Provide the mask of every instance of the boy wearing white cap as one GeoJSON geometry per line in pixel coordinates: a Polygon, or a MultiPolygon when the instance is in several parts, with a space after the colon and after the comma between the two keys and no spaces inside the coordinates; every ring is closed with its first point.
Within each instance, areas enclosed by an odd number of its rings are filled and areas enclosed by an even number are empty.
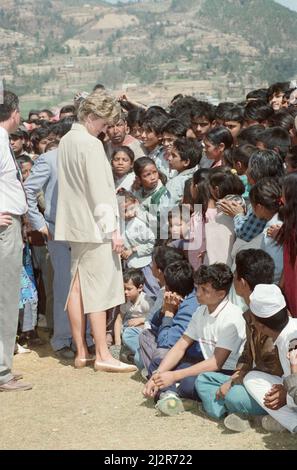
{"type": "MultiPolygon", "coordinates": [[[[269,336],[274,340],[274,343],[278,350],[280,360],[284,373],[283,377],[288,377],[291,373],[290,362],[288,358],[289,346],[292,340],[297,340],[297,320],[289,317],[284,296],[277,285],[259,284],[255,288],[250,297],[250,309],[253,315],[254,324],[256,329],[269,336]]],[[[252,371],[245,376],[244,381],[244,385],[249,393],[270,416],[264,417],[262,421],[262,426],[269,431],[281,431],[286,429],[293,433],[297,433],[297,406],[294,402],[291,396],[287,395],[286,400],[287,404],[284,406],[280,405],[282,396],[286,395],[286,389],[283,384],[283,379],[277,376],[258,371],[252,371]]]]}

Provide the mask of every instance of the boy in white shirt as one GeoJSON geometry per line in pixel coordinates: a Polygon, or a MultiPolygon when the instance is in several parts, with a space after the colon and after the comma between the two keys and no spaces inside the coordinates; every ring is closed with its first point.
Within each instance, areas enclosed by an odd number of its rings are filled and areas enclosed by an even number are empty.
{"type": "Polygon", "coordinates": [[[245,325],[240,308],[232,304],[227,297],[234,278],[229,267],[221,262],[210,266],[201,266],[196,273],[194,278],[197,291],[197,299],[201,305],[193,316],[184,334],[167,354],[147,384],[143,393],[147,398],[152,397],[159,398],[156,406],[163,414],[173,415],[185,410],[181,398],[199,399],[194,385],[196,378],[201,372],[222,370],[226,373],[232,374],[245,339],[245,325]],[[205,360],[180,363],[182,360],[187,361],[191,347],[195,341],[198,341],[205,360]],[[179,387],[175,388],[178,381],[179,387]]]}

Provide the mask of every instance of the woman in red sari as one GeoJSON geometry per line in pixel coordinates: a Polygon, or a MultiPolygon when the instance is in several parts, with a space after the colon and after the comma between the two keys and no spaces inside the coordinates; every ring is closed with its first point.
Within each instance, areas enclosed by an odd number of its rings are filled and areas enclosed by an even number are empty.
{"type": "Polygon", "coordinates": [[[284,222],[279,232],[277,239],[279,243],[283,244],[284,254],[284,267],[282,283],[283,291],[292,317],[297,317],[297,172],[289,174],[285,177],[283,187],[283,199],[284,205],[282,214],[284,222]]]}

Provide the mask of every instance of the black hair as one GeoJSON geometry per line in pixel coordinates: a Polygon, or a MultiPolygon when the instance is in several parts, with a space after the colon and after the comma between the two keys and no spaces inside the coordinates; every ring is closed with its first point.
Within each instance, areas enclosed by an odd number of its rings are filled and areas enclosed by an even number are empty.
{"type": "Polygon", "coordinates": [[[245,187],[238,175],[233,173],[229,168],[225,167],[217,167],[219,168],[214,168],[210,170],[209,183],[212,188],[218,188],[217,198],[220,199],[224,198],[227,195],[242,195],[245,191],[245,187]]]}
{"type": "Polygon", "coordinates": [[[278,82],[271,85],[270,86],[267,91],[267,97],[268,101],[272,98],[274,94],[283,93],[285,94],[290,88],[290,82],[278,82]]]}
{"type": "Polygon", "coordinates": [[[156,246],[153,251],[153,259],[156,264],[158,269],[163,272],[167,266],[177,261],[180,261],[185,259],[182,251],[170,246],[156,246]]]}
{"type": "Polygon", "coordinates": [[[201,101],[197,101],[193,103],[191,110],[191,119],[200,118],[205,117],[209,122],[213,122],[215,118],[215,107],[211,104],[207,102],[201,101]]]}
{"type": "Polygon", "coordinates": [[[76,116],[68,116],[55,123],[52,123],[49,127],[50,133],[54,134],[60,138],[64,136],[67,132],[69,132],[71,128],[73,123],[77,121],[77,120],[76,116]]]}
{"type": "Polygon", "coordinates": [[[115,149],[117,150],[114,150],[111,157],[111,161],[112,161],[117,153],[122,152],[126,154],[129,158],[131,163],[134,163],[135,155],[133,151],[130,147],[126,146],[120,146],[115,149]]]}
{"type": "Polygon", "coordinates": [[[161,113],[155,113],[148,117],[149,116],[148,111],[147,111],[143,121],[142,127],[146,130],[148,130],[153,132],[157,135],[161,135],[162,134],[162,130],[164,126],[167,122],[169,118],[165,115],[161,113]]]}
{"type": "Polygon", "coordinates": [[[47,109],[43,109],[39,111],[39,115],[41,113],[46,113],[50,118],[54,117],[54,114],[51,110],[47,109]]]}
{"type": "MultiPolygon", "coordinates": [[[[286,110],[284,111],[286,111],[290,114],[295,118],[297,115],[297,109],[296,105],[289,105],[287,109],[286,107],[286,110]]],[[[296,89],[297,91],[297,88],[296,89]]]]}
{"type": "Polygon", "coordinates": [[[60,110],[59,116],[60,115],[61,117],[61,114],[66,113],[72,113],[74,116],[76,113],[76,107],[73,105],[67,105],[63,106],[60,110]]]}
{"type": "Polygon", "coordinates": [[[38,116],[40,111],[38,110],[30,110],[28,114],[28,121],[31,121],[31,117],[32,115],[36,115],[38,116]]]}
{"type": "Polygon", "coordinates": [[[59,121],[60,127],[60,131],[58,135],[61,137],[71,130],[72,126],[76,121],[77,123],[77,116],[73,115],[74,116],[67,116],[62,119],[59,121]]]}
{"type": "Polygon", "coordinates": [[[135,125],[143,126],[142,125],[145,115],[146,111],[142,108],[138,108],[135,108],[129,111],[127,115],[126,120],[128,126],[131,130],[135,125]]]}
{"type": "Polygon", "coordinates": [[[219,103],[215,110],[215,119],[217,120],[224,121],[225,119],[225,115],[226,111],[234,107],[234,103],[230,102],[223,102],[219,103]]]}
{"type": "Polygon", "coordinates": [[[209,142],[215,146],[222,144],[220,143],[224,143],[226,149],[232,148],[233,144],[233,138],[231,133],[227,128],[223,126],[219,126],[211,129],[206,133],[205,137],[209,142]]]}
{"type": "Polygon", "coordinates": [[[257,321],[263,325],[277,332],[281,332],[289,322],[289,319],[287,307],[284,307],[283,309],[278,312],[274,315],[268,318],[264,318],[258,317],[255,313],[254,316],[255,316],[257,321]]]}
{"type": "Polygon", "coordinates": [[[240,162],[245,169],[249,168],[248,167],[249,160],[251,156],[258,149],[254,146],[249,144],[246,144],[242,145],[237,146],[239,147],[234,147],[232,151],[232,160],[234,165],[236,162],[240,162]]]}
{"type": "Polygon", "coordinates": [[[38,128],[34,129],[32,133],[31,132],[30,140],[34,151],[37,153],[39,152],[38,147],[39,142],[43,139],[48,137],[51,131],[49,126],[45,128],[41,127],[43,128],[38,128]]]}
{"type": "Polygon", "coordinates": [[[154,165],[157,169],[156,163],[149,157],[141,157],[137,159],[136,159],[134,163],[134,172],[136,176],[141,177],[141,175],[147,165],[154,165]]]}
{"type": "Polygon", "coordinates": [[[134,202],[139,202],[138,198],[130,191],[125,190],[127,189],[121,188],[117,193],[117,197],[123,197],[125,198],[125,202],[129,201],[134,202]]]}
{"type": "Polygon", "coordinates": [[[199,286],[203,284],[210,283],[213,288],[218,291],[223,290],[228,294],[230,290],[233,280],[233,275],[230,267],[223,263],[217,263],[207,266],[203,265],[198,269],[194,275],[194,280],[195,284],[199,286]]]}
{"type": "Polygon", "coordinates": [[[274,112],[272,108],[268,105],[266,101],[258,100],[254,100],[249,102],[246,106],[244,110],[244,120],[247,121],[255,121],[261,124],[261,123],[270,119],[274,114],[274,112]]]}
{"type": "Polygon", "coordinates": [[[287,160],[294,171],[297,171],[297,146],[292,146],[294,147],[291,147],[286,157],[287,160]]]}
{"type": "Polygon", "coordinates": [[[250,91],[246,96],[246,99],[249,100],[262,100],[266,102],[267,102],[267,89],[263,88],[259,89],[258,89],[250,91]]]}
{"type": "Polygon", "coordinates": [[[250,201],[253,205],[260,204],[266,209],[275,213],[279,211],[281,204],[282,188],[277,178],[265,177],[257,182],[251,189],[249,195],[250,201]]]}
{"type": "Polygon", "coordinates": [[[93,88],[93,90],[91,91],[95,92],[97,90],[105,90],[105,86],[103,84],[99,83],[97,83],[93,88]]]}
{"type": "Polygon", "coordinates": [[[103,83],[96,83],[96,84],[93,89],[93,91],[100,90],[105,90],[105,86],[103,85],[101,84],[103,83]]]}
{"type": "Polygon", "coordinates": [[[128,281],[131,280],[134,286],[137,288],[144,284],[145,280],[143,272],[142,273],[141,269],[129,268],[130,269],[126,269],[123,274],[123,279],[124,283],[130,282],[128,281]]]}
{"type": "Polygon", "coordinates": [[[225,147],[223,153],[223,157],[225,164],[232,167],[232,156],[231,149],[233,146],[234,141],[231,132],[225,126],[219,126],[208,130],[205,136],[206,141],[207,140],[216,147],[223,143],[225,147]]]}
{"type": "Polygon", "coordinates": [[[191,112],[192,108],[196,105],[197,101],[197,99],[192,96],[185,96],[170,104],[170,117],[178,119],[183,122],[187,129],[191,128],[191,112]]]}
{"type": "Polygon", "coordinates": [[[194,201],[192,197],[191,191],[191,187],[192,181],[193,180],[189,179],[185,181],[183,196],[182,200],[182,204],[186,204],[191,206],[190,207],[191,212],[193,212],[192,209],[193,209],[194,201]]]}
{"type": "Polygon", "coordinates": [[[257,143],[259,138],[265,130],[265,127],[262,125],[255,125],[247,128],[242,129],[238,135],[237,138],[237,144],[239,145],[248,144],[256,146],[257,143]]]}
{"type": "Polygon", "coordinates": [[[295,123],[295,119],[293,115],[286,109],[281,109],[278,111],[273,113],[273,114],[269,120],[269,125],[271,125],[271,127],[278,127],[284,129],[289,132],[290,130],[294,128],[295,123]]]}
{"type": "Polygon", "coordinates": [[[193,204],[202,204],[202,216],[204,221],[206,221],[206,212],[208,208],[208,204],[211,197],[209,186],[209,181],[210,169],[198,169],[194,174],[192,179],[193,185],[197,186],[197,198],[193,200],[193,204]]]}
{"type": "Polygon", "coordinates": [[[244,279],[248,284],[252,292],[257,284],[272,284],[274,280],[274,274],[275,266],[274,261],[270,255],[263,250],[259,249],[245,249],[247,250],[242,250],[237,253],[235,260],[237,277],[240,279],[244,279]]]}
{"type": "Polygon", "coordinates": [[[284,166],[282,161],[278,153],[272,150],[256,150],[252,154],[249,161],[249,174],[252,179],[256,182],[265,177],[282,177],[284,174],[284,166]]]}
{"type": "Polygon", "coordinates": [[[193,139],[185,138],[178,138],[173,144],[173,146],[177,151],[181,159],[181,160],[185,161],[189,160],[189,169],[193,168],[200,162],[202,154],[202,146],[193,139]]]}
{"type": "MultiPolygon", "coordinates": [[[[41,127],[42,128],[48,128],[50,126],[50,122],[46,120],[40,119],[36,119],[38,120],[34,120],[34,124],[37,126],[41,127]]],[[[36,129],[33,129],[33,133],[34,131],[36,129]]]]}
{"type": "Polygon", "coordinates": [[[13,112],[19,109],[19,98],[13,93],[9,91],[5,90],[4,91],[2,96],[2,100],[0,104],[0,122],[3,122],[8,120],[11,116],[13,112]]]}
{"type": "Polygon", "coordinates": [[[244,108],[240,106],[235,106],[229,109],[226,109],[224,118],[224,122],[234,121],[238,122],[242,125],[244,121],[244,108]]]}
{"type": "Polygon", "coordinates": [[[284,207],[282,208],[281,215],[284,222],[278,234],[277,241],[282,244],[286,244],[288,248],[291,265],[294,266],[296,260],[297,254],[297,173],[292,172],[284,178],[283,187],[284,196],[286,201],[284,207]]]}
{"type": "Polygon", "coordinates": [[[177,119],[172,118],[168,120],[165,124],[162,129],[162,133],[166,132],[167,133],[171,134],[179,138],[184,137],[186,137],[187,128],[183,123],[183,122],[177,119]]]}
{"type": "Polygon", "coordinates": [[[179,94],[174,95],[170,102],[171,104],[180,99],[183,98],[183,95],[179,93],[179,94]]]}
{"type": "Polygon", "coordinates": [[[17,162],[20,167],[24,163],[30,163],[33,167],[34,163],[30,156],[27,155],[23,155],[17,159],[17,162]]]}
{"type": "Polygon", "coordinates": [[[170,291],[176,292],[178,294],[184,297],[188,295],[192,292],[194,288],[193,271],[192,267],[188,261],[177,261],[170,264],[165,268],[164,273],[164,277],[166,285],[170,291]]]}

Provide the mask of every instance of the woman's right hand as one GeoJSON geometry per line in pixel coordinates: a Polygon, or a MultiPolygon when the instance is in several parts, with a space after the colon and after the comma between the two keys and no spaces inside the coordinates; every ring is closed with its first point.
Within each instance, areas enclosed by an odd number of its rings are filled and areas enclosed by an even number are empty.
{"type": "Polygon", "coordinates": [[[0,213],[0,227],[7,227],[12,224],[12,218],[9,214],[4,212],[5,213],[0,213]]]}
{"type": "Polygon", "coordinates": [[[112,237],[112,248],[117,254],[121,254],[124,248],[124,245],[123,240],[118,230],[117,230],[113,232],[112,237]]]}

